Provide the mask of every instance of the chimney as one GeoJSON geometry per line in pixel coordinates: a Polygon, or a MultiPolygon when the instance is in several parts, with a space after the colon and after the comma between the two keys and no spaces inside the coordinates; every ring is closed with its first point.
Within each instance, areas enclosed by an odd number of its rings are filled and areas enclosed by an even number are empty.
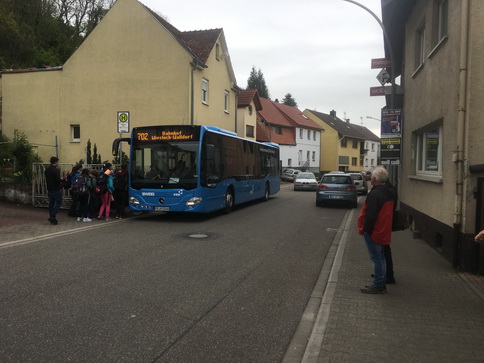
{"type": "Polygon", "coordinates": [[[336,111],[335,110],[331,110],[330,112],[330,116],[335,117],[336,117],[336,111]]]}

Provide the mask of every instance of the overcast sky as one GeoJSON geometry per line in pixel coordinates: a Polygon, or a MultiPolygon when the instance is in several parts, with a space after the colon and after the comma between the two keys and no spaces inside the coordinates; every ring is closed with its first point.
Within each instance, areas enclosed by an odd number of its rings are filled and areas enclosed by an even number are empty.
{"type": "MultiPolygon", "coordinates": [[[[252,66],[262,70],[272,100],[282,100],[287,93],[291,93],[302,112],[306,108],[328,113],[334,109],[340,119],[349,118],[351,123],[360,125],[363,117],[363,124],[379,136],[380,122],[365,117],[380,118],[380,110],[386,104],[383,96],[369,96],[370,87],[380,85],[376,78],[380,70],[371,68],[371,58],[384,58],[382,29],[378,23],[368,12],[354,4],[339,0],[247,0],[243,1],[223,0],[206,0],[202,2],[193,0],[139,0],[144,4],[162,15],[174,26],[181,31],[223,28],[238,86],[245,89],[252,66]]],[[[381,0],[359,0],[358,2],[371,10],[381,19],[381,0]]]]}

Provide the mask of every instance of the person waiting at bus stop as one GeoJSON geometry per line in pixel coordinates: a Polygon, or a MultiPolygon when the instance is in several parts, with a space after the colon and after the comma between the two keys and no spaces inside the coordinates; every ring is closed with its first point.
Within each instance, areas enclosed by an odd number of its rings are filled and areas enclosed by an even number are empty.
{"type": "Polygon", "coordinates": [[[61,179],[60,174],[60,170],[58,167],[58,163],[59,159],[54,156],[50,158],[50,165],[45,171],[45,176],[47,187],[49,204],[48,206],[49,212],[49,216],[48,220],[51,224],[56,225],[58,224],[58,220],[56,218],[57,213],[62,205],[62,201],[63,197],[61,179]]]}
{"type": "Polygon", "coordinates": [[[369,254],[371,260],[374,266],[374,279],[372,284],[361,289],[361,293],[376,294],[381,294],[386,293],[386,274],[385,245],[389,245],[391,241],[393,214],[397,200],[397,194],[395,188],[388,183],[388,172],[383,167],[376,167],[373,171],[371,177],[371,183],[373,187],[365,200],[358,219],[358,233],[363,235],[369,254]]]}

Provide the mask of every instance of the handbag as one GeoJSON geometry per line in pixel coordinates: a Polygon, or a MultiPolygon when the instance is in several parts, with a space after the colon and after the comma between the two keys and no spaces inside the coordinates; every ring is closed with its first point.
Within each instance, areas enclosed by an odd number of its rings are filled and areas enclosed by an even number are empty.
{"type": "Polygon", "coordinates": [[[406,229],[409,228],[409,224],[408,217],[406,212],[400,209],[393,212],[392,231],[401,231],[406,229]]]}

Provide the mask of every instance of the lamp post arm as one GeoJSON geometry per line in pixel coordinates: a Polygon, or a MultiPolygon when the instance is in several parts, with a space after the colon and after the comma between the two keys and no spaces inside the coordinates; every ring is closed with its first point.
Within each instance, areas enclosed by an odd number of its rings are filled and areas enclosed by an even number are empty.
{"type": "Polygon", "coordinates": [[[382,22],[375,13],[365,6],[353,0],[341,0],[351,3],[360,7],[372,15],[372,16],[379,24],[383,31],[384,39],[387,44],[389,50],[391,61],[391,69],[392,67],[391,76],[391,91],[390,108],[394,109],[395,97],[395,74],[394,69],[395,69],[394,65],[395,59],[393,54],[393,50],[387,33],[383,23],[382,22]]]}

